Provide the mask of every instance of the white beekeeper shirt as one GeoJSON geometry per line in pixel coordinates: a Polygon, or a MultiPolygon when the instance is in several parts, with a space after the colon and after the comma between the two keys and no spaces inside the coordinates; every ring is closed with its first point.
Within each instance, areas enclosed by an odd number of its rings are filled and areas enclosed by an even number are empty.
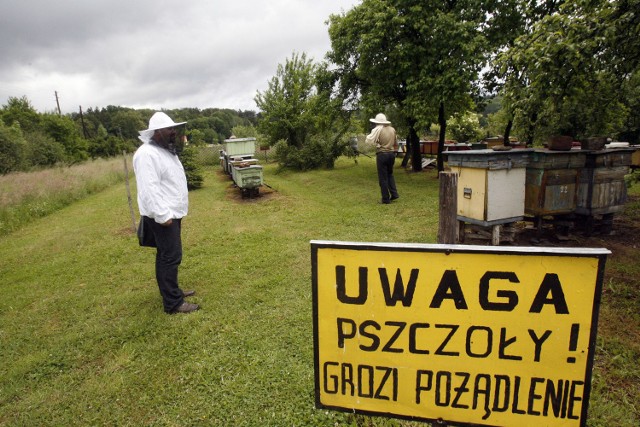
{"type": "Polygon", "coordinates": [[[133,159],[133,166],[136,177],[137,187],[137,198],[140,215],[152,218],[158,223],[162,224],[171,219],[180,219],[188,214],[188,193],[186,177],[183,166],[177,156],[172,154],[167,150],[149,142],[145,142],[135,153],[133,159]]]}

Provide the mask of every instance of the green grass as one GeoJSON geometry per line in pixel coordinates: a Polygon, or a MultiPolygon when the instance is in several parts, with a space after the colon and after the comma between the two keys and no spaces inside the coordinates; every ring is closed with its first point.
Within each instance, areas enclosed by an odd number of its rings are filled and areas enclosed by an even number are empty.
{"type": "MultiPolygon", "coordinates": [[[[629,191],[631,198],[625,207],[624,222],[637,224],[633,230],[621,230],[617,233],[631,232],[629,236],[622,236],[622,242],[611,248],[613,253],[607,263],[599,323],[599,328],[593,380],[594,394],[590,408],[590,415],[599,425],[640,426],[640,265],[638,261],[640,246],[637,241],[637,233],[640,223],[640,184],[636,183],[629,191]]],[[[605,238],[602,245],[608,245],[605,238]]]]}
{"type": "MultiPolygon", "coordinates": [[[[274,164],[265,165],[265,196],[254,200],[240,200],[229,179],[219,173],[219,167],[207,167],[203,188],[190,193],[190,213],[183,223],[184,260],[179,274],[183,288],[198,290],[193,300],[203,307],[196,314],[168,316],[163,313],[153,270],[154,250],[139,247],[133,234],[124,182],[114,185],[23,226],[19,231],[0,237],[0,393],[0,425],[15,426],[103,425],[321,426],[415,426],[423,424],[314,409],[314,399],[310,239],[353,241],[411,242],[435,243],[438,217],[438,181],[434,172],[412,173],[396,170],[401,199],[397,203],[380,206],[374,160],[360,157],[359,162],[340,158],[334,170],[303,173],[277,172],[274,164]]],[[[627,337],[600,335],[598,358],[605,358],[597,367],[592,405],[597,410],[588,425],[636,425],[640,420],[638,410],[637,343],[631,347],[627,337]],[[626,394],[614,389],[607,381],[629,375],[626,394]]],[[[637,338],[639,324],[633,326],[637,338]]]]}

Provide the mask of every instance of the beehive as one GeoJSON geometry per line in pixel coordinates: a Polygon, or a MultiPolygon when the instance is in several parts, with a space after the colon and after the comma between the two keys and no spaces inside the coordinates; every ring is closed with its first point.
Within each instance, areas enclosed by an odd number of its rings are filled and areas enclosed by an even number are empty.
{"type": "Polygon", "coordinates": [[[224,139],[224,151],[227,156],[230,157],[241,155],[249,155],[254,156],[256,149],[256,138],[233,138],[229,139],[224,139]]]}
{"type": "Polygon", "coordinates": [[[578,184],[576,213],[586,215],[595,215],[610,214],[622,211],[627,199],[627,192],[624,176],[629,173],[629,167],[632,163],[632,156],[635,150],[631,149],[612,149],[591,152],[587,154],[585,168],[580,172],[578,184]]]}
{"type": "Polygon", "coordinates": [[[586,153],[579,150],[565,151],[541,150],[535,150],[531,155],[526,171],[525,212],[535,216],[566,214],[574,212],[576,208],[576,204],[579,172],[584,167],[586,159],[586,153]]]}
{"type": "Polygon", "coordinates": [[[508,151],[480,150],[457,151],[447,154],[448,163],[452,171],[458,173],[457,208],[458,220],[485,226],[500,224],[517,221],[523,218],[524,212],[524,202],[525,174],[529,155],[532,150],[523,149],[508,151]]]}

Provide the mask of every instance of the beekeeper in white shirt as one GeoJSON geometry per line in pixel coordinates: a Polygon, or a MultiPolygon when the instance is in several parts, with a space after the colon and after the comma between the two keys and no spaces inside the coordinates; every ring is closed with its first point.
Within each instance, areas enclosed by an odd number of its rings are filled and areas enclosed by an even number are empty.
{"type": "Polygon", "coordinates": [[[177,155],[177,141],[178,131],[182,129],[186,122],[175,123],[168,115],[162,112],[155,112],[149,121],[148,129],[139,132],[139,138],[143,143],[134,154],[133,163],[137,185],[137,198],[141,219],[141,226],[147,235],[145,241],[151,240],[150,245],[157,247],[155,266],[156,278],[163,303],[164,311],[168,313],[187,313],[197,310],[200,306],[185,301],[184,298],[195,294],[195,291],[182,291],[178,283],[178,269],[182,259],[181,226],[182,218],[188,214],[188,195],[187,182],[184,169],[177,155]]]}

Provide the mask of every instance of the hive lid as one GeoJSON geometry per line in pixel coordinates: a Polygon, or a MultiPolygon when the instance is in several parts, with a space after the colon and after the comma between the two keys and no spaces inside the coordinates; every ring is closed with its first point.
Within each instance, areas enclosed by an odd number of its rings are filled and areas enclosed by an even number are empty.
{"type": "Polygon", "coordinates": [[[629,147],[629,143],[627,142],[612,142],[608,144],[607,143],[606,148],[627,148],[629,147]]]}

